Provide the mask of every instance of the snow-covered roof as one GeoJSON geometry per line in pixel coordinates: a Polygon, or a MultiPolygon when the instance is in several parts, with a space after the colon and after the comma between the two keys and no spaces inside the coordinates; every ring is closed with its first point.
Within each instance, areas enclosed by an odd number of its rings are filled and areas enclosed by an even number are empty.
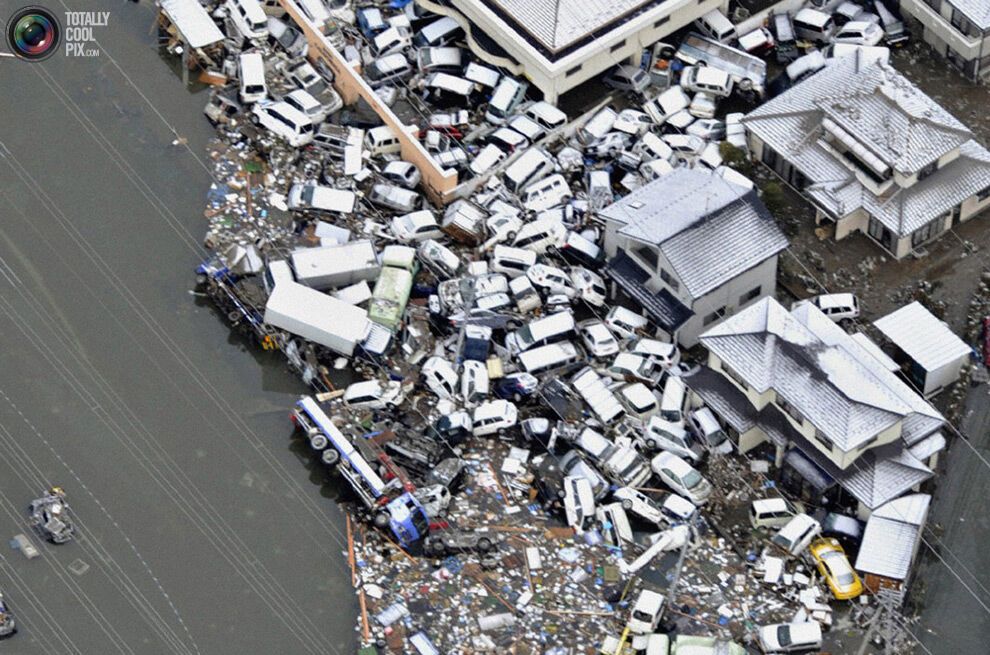
{"type": "Polygon", "coordinates": [[[855,565],[859,571],[897,580],[905,580],[908,576],[917,548],[923,537],[924,524],[926,520],[931,497],[927,494],[911,494],[889,502],[874,511],[867,523],[855,565]]]}
{"type": "Polygon", "coordinates": [[[769,296],[730,317],[701,335],[701,343],[760,393],[772,389],[840,449],[848,453],[898,422],[921,414],[922,420],[913,423],[910,437],[917,440],[939,428],[944,421],[939,413],[908,387],[854,339],[811,304],[802,304],[790,312],[769,296]]]}
{"type": "Polygon", "coordinates": [[[919,302],[915,301],[875,321],[874,325],[893,343],[927,371],[934,371],[944,366],[954,364],[969,355],[970,347],[964,342],[942,321],[937,318],[919,302]]]}
{"type": "Polygon", "coordinates": [[[637,189],[599,213],[605,220],[619,224],[618,234],[658,247],[692,297],[699,298],[786,248],[788,241],[765,206],[751,190],[728,181],[711,171],[678,167],[672,172],[637,189]]]}
{"type": "Polygon", "coordinates": [[[900,237],[909,234],[986,187],[990,178],[990,153],[973,139],[970,130],[886,63],[876,62],[864,65],[855,57],[830,59],[827,67],[751,112],[743,120],[747,128],[799,170],[809,180],[805,192],[823,208],[840,218],[862,208],[900,237]],[[873,169],[892,169],[908,176],[958,149],[960,155],[917,183],[879,196],[856,179],[855,173],[820,140],[826,133],[852,150],[873,169]]]}
{"type": "Polygon", "coordinates": [[[196,0],[159,0],[160,7],[179,32],[186,44],[192,48],[202,48],[224,40],[224,35],[202,5],[196,0]]]}
{"type": "Polygon", "coordinates": [[[990,29],[990,4],[985,0],[950,0],[950,3],[963,14],[981,30],[985,30],[990,29]]]}

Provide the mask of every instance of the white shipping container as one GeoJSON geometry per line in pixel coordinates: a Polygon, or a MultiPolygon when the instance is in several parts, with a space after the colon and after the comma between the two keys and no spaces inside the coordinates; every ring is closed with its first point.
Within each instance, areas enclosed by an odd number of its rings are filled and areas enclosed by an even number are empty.
{"type": "Polygon", "coordinates": [[[346,356],[352,356],[356,346],[367,338],[371,329],[371,324],[366,311],[306,286],[296,283],[281,282],[275,287],[266,304],[264,319],[267,324],[322,345],[346,356]]]}
{"type": "Polygon", "coordinates": [[[347,286],[358,282],[375,280],[379,275],[381,268],[375,248],[369,240],[362,240],[339,245],[296,250],[292,253],[291,258],[297,281],[302,284],[318,290],[323,290],[347,286]]]}

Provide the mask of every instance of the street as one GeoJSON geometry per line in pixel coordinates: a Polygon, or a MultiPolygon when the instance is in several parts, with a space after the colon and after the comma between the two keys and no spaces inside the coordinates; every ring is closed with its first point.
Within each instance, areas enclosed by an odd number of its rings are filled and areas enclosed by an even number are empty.
{"type": "MultiPolygon", "coordinates": [[[[107,27],[94,30],[101,52],[96,58],[54,57],[40,65],[0,59],[0,324],[5,343],[0,355],[0,551],[0,583],[21,630],[1,647],[4,653],[353,653],[355,607],[345,555],[344,523],[324,477],[291,448],[287,408],[304,388],[276,357],[247,350],[206,302],[190,294],[194,267],[202,257],[203,204],[210,180],[202,158],[212,129],[202,115],[205,94],[190,94],[153,46],[151,3],[114,5],[107,27]],[[43,543],[31,533],[26,510],[29,502],[53,484],[65,488],[79,534],[74,542],[60,546],[43,543]],[[5,544],[18,532],[31,535],[42,556],[30,561],[5,544]]],[[[71,0],[70,10],[107,9],[95,0],[71,0]]],[[[2,16],[14,6],[4,0],[2,16]]]]}

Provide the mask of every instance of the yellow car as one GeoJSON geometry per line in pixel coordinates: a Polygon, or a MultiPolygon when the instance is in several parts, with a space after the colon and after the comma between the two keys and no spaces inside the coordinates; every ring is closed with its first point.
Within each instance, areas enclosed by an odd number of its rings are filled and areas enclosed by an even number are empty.
{"type": "Polygon", "coordinates": [[[854,598],[863,593],[863,587],[862,582],[852,567],[841,545],[835,538],[823,538],[815,541],[809,546],[809,550],[813,557],[820,572],[826,581],[834,597],[839,600],[846,600],[854,598]]]}

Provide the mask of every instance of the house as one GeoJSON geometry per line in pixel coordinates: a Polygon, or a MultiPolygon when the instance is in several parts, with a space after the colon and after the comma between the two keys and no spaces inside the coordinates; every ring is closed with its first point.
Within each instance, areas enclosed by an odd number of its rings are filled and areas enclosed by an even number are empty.
{"type": "Polygon", "coordinates": [[[926,397],[932,397],[957,380],[972,351],[970,347],[919,302],[915,301],[875,321],[874,325],[890,343],[894,351],[894,360],[904,367],[904,372],[910,382],[926,397]]]}
{"type": "Polygon", "coordinates": [[[984,0],[900,0],[901,13],[916,34],[921,34],[925,42],[941,55],[945,57],[973,81],[986,80],[990,75],[990,5],[984,0]]]}
{"type": "Polygon", "coordinates": [[[643,186],[598,213],[605,224],[604,246],[614,293],[631,298],[666,337],[688,348],[697,344],[700,331],[775,290],[778,255],[789,243],[754,191],[730,182],[712,171],[701,168],[680,168],[643,186]]]}
{"type": "Polygon", "coordinates": [[[419,5],[432,12],[454,18],[464,29],[469,47],[481,60],[504,69],[517,76],[524,76],[543,93],[545,100],[555,103],[560,95],[616,65],[627,61],[638,65],[643,49],[684,27],[709,11],[727,8],[728,0],[416,0],[419,5]]]}
{"type": "Polygon", "coordinates": [[[685,377],[694,404],[706,403],[738,439],[739,452],[747,452],[766,443],[771,449],[781,485],[800,497],[817,502],[824,497],[835,503],[855,505],[863,518],[882,505],[910,491],[933,476],[936,455],[946,444],[940,431],[946,420],[865,347],[811,304],[802,304],[789,311],[772,298],[764,298],[703,333],[699,339],[709,353],[707,363],[685,377]]]}
{"type": "Polygon", "coordinates": [[[825,68],[748,114],[743,120],[753,156],[808,198],[817,208],[817,222],[833,224],[837,241],[857,231],[866,234],[897,260],[919,250],[956,224],[976,216],[990,204],[990,153],[973,139],[971,131],[887,64],[854,56],[829,60],[825,68]]]}
{"type": "Polygon", "coordinates": [[[864,574],[864,584],[872,594],[884,588],[899,590],[904,589],[921,544],[932,496],[925,494],[910,494],[887,503],[875,511],[867,522],[855,564],[855,568],[864,574]]]}

